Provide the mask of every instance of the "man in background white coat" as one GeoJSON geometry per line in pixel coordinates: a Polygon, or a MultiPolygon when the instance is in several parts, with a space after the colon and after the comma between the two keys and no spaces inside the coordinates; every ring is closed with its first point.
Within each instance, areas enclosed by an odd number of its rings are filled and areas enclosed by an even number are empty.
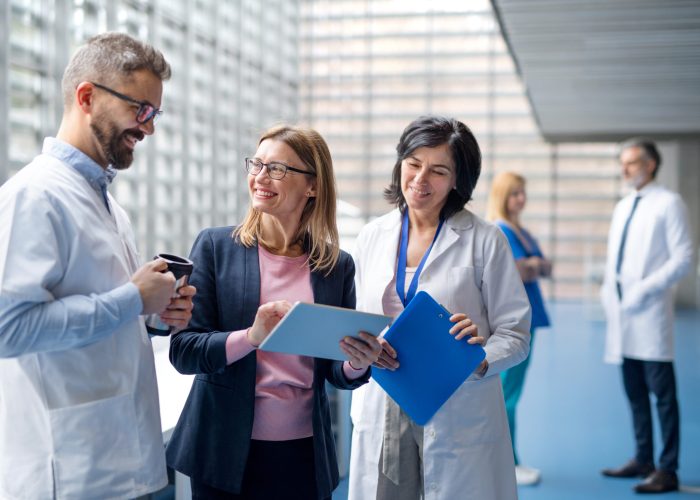
{"type": "Polygon", "coordinates": [[[633,190],[616,205],[609,233],[606,270],[601,296],[607,319],[606,362],[621,363],[624,387],[631,407],[636,445],[635,457],[621,467],[602,471],[608,477],[644,477],[644,481],[634,487],[637,493],[661,493],[678,489],[677,472],[680,434],[680,426],[673,361],[673,287],[690,269],[693,253],[686,208],[680,196],[657,184],[655,178],[662,160],[654,143],[643,139],[631,139],[621,146],[620,159],[624,180],[633,190]],[[657,468],[654,462],[650,392],[655,395],[663,446],[657,468]]]}
{"type": "Polygon", "coordinates": [[[72,58],[63,76],[64,115],[56,138],[45,138],[42,153],[0,188],[0,398],[0,499],[83,499],[139,497],[166,486],[167,481],[152,347],[141,315],[160,312],[162,321],[179,329],[186,326],[191,316],[193,287],[180,287],[181,298],[171,299],[176,280],[162,259],[141,266],[127,214],[106,190],[117,170],[130,167],[136,143],[154,132],[154,120],[160,112],[162,81],[170,77],[170,67],[159,51],[125,34],[107,33],[90,39],[72,58]]]}

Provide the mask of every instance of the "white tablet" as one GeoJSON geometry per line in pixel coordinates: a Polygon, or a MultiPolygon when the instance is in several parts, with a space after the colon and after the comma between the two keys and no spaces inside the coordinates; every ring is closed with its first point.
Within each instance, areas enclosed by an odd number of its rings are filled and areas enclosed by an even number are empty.
{"type": "Polygon", "coordinates": [[[269,351],[347,361],[347,357],[340,348],[339,343],[342,338],[347,336],[357,337],[359,332],[363,331],[376,336],[383,332],[392,321],[390,316],[369,313],[338,307],[300,302],[296,302],[290,310],[282,319],[260,345],[259,349],[269,351]]]}

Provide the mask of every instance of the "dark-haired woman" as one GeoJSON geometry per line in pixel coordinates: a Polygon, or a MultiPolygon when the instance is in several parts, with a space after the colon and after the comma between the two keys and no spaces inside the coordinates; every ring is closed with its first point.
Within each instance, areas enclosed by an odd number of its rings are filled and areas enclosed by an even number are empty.
{"type": "MultiPolygon", "coordinates": [[[[354,392],[351,413],[354,425],[349,490],[349,500],[382,499],[508,500],[517,498],[513,458],[499,373],[526,359],[529,348],[530,306],[507,242],[500,230],[463,208],[471,198],[480,173],[481,157],[479,146],[470,130],[458,120],[439,117],[420,117],[405,129],[399,141],[392,182],[384,195],[397,209],[369,223],[359,234],[355,252],[357,309],[398,316],[418,290],[425,290],[453,313],[455,340],[483,344],[487,358],[425,426],[418,426],[372,381],[354,392]]],[[[377,366],[388,370],[396,367],[402,356],[386,343],[377,366]]]]}

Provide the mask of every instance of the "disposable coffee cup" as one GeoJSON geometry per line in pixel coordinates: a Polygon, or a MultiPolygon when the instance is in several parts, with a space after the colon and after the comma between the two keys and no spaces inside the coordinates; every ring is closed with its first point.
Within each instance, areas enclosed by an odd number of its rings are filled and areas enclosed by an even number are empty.
{"type": "MultiPolygon", "coordinates": [[[[154,259],[161,259],[167,262],[168,268],[162,272],[172,272],[176,280],[174,286],[172,298],[179,298],[178,290],[182,287],[186,286],[193,269],[193,263],[191,260],[171,254],[162,253],[155,256],[154,259]]],[[[173,327],[162,322],[159,314],[150,314],[146,320],[146,326],[149,334],[166,336],[172,333],[173,327]]]]}

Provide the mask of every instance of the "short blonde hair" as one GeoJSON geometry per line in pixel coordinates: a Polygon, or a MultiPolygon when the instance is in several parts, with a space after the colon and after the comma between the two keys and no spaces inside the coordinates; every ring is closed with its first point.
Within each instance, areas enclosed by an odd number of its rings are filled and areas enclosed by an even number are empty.
{"type": "Polygon", "coordinates": [[[511,222],[507,208],[508,199],[511,193],[516,189],[525,186],[526,182],[525,177],[513,172],[501,172],[494,177],[491,185],[490,194],[488,199],[486,219],[490,221],[500,220],[499,219],[511,222]]]}
{"type": "MultiPolygon", "coordinates": [[[[295,239],[302,244],[309,255],[309,263],[312,271],[325,271],[328,275],[336,264],[340,256],[339,237],[336,222],[336,188],[331,155],[328,147],[322,136],[313,129],[283,125],[279,125],[266,130],[259,139],[258,145],[268,139],[282,141],[294,151],[310,171],[316,174],[316,196],[309,198],[303,211],[295,239]]],[[[242,224],[236,228],[233,234],[244,246],[251,247],[257,242],[268,246],[262,236],[262,213],[255,209],[251,205],[242,224]]]]}

